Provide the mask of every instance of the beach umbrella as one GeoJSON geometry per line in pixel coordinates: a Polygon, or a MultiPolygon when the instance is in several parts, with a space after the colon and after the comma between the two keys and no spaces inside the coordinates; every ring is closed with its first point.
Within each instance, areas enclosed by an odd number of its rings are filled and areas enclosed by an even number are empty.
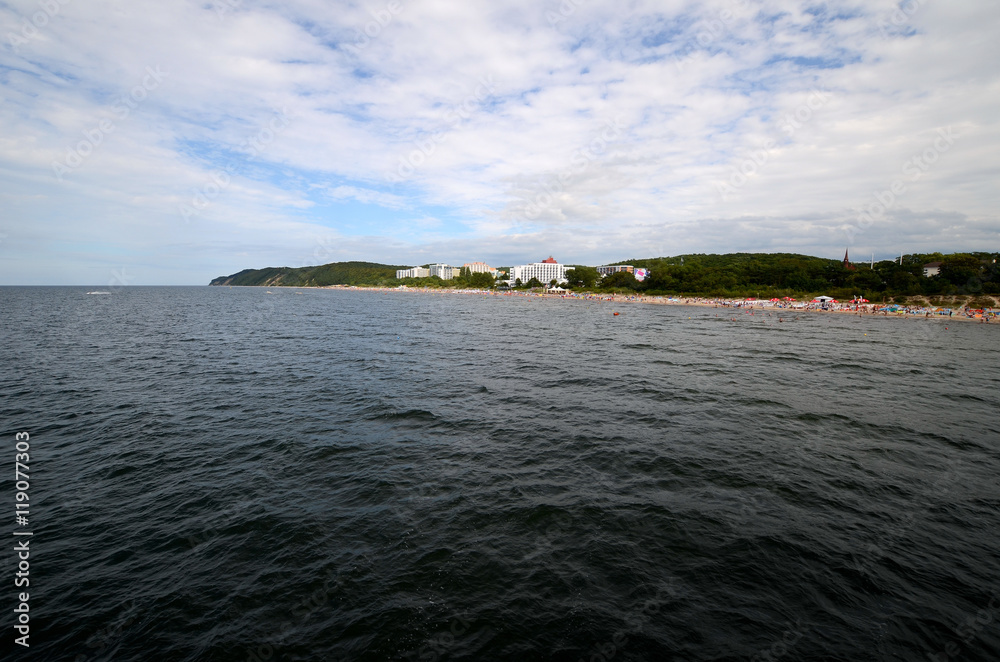
{"type": "Polygon", "coordinates": [[[797,301],[794,298],[786,296],[786,297],[782,298],[786,301],[797,301]]]}
{"type": "Polygon", "coordinates": [[[777,298],[773,298],[769,300],[772,302],[778,302],[781,300],[777,298]]]}
{"type": "Polygon", "coordinates": [[[859,302],[864,303],[869,303],[869,300],[865,299],[860,299],[859,302]]]}

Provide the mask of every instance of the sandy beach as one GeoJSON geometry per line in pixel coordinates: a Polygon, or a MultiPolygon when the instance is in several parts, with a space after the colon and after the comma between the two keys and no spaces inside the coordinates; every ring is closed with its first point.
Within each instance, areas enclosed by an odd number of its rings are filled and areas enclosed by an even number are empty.
{"type": "Polygon", "coordinates": [[[593,293],[551,293],[516,290],[500,291],[469,289],[444,289],[399,287],[395,288],[334,285],[324,287],[303,289],[340,289],[402,294],[454,295],[551,299],[568,299],[617,305],[634,304],[671,305],[706,307],[731,310],[730,317],[735,313],[750,315],[762,314],[780,318],[789,317],[800,312],[865,316],[870,315],[891,318],[951,322],[955,321],[996,324],[1000,328],[1000,309],[988,308],[984,310],[923,305],[909,305],[837,302],[822,303],[797,301],[775,301],[755,299],[724,299],[692,297],[657,296],[593,293]]]}

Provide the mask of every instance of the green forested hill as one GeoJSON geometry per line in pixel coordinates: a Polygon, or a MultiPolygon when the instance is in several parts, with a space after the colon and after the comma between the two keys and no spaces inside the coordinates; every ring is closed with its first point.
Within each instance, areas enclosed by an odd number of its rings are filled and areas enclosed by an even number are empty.
{"type": "Polygon", "coordinates": [[[864,261],[854,263],[852,269],[844,268],[842,261],[796,254],[774,253],[695,254],[671,257],[627,260],[621,263],[650,269],[650,274],[638,289],[668,293],[770,295],[781,293],[810,293],[827,292],[834,296],[918,295],[1000,293],[1000,278],[996,263],[998,254],[977,252],[945,255],[938,253],[905,255],[901,264],[891,260],[876,262],[873,267],[864,261]],[[941,262],[941,274],[930,278],[923,277],[922,266],[929,262],[941,262]]]}
{"type": "Polygon", "coordinates": [[[799,291],[821,289],[830,285],[831,276],[843,270],[843,262],[804,255],[779,253],[769,254],[735,253],[731,254],[694,254],[671,257],[633,260],[625,263],[650,269],[651,275],[655,275],[649,286],[658,289],[681,289],[693,291],[712,290],[723,291],[758,286],[793,289],[799,291]]]}
{"type": "Polygon", "coordinates": [[[222,276],[212,280],[209,285],[266,286],[319,286],[343,284],[348,285],[375,285],[392,284],[395,280],[395,271],[409,267],[354,261],[334,263],[317,266],[295,268],[283,267],[272,267],[260,269],[247,269],[229,276],[222,276]]]}
{"type": "MultiPolygon", "coordinates": [[[[887,260],[871,264],[859,262],[846,269],[841,261],[797,254],[775,253],[697,254],[621,261],[611,264],[627,264],[651,270],[644,282],[638,282],[629,274],[616,274],[596,283],[598,289],[628,289],[656,294],[676,294],[702,296],[772,296],[824,294],[846,299],[858,295],[874,300],[892,297],[950,295],[1000,295],[1000,274],[995,263],[1000,253],[971,253],[906,255],[901,262],[887,260]],[[940,275],[924,277],[922,269],[927,262],[941,262],[940,275]]],[[[362,262],[341,262],[312,267],[252,269],[214,279],[210,285],[317,286],[344,284],[394,286],[403,284],[418,287],[489,287],[463,278],[448,280],[432,278],[397,280],[394,272],[408,267],[362,262]]],[[[597,273],[591,266],[579,270],[593,272],[589,284],[572,269],[569,275],[572,289],[593,288],[597,273]]]]}

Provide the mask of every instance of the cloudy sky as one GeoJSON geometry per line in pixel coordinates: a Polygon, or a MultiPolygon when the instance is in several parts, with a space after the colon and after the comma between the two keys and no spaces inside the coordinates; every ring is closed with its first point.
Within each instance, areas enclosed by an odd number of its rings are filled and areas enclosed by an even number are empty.
{"type": "Polygon", "coordinates": [[[323,0],[130,0],[0,1],[0,284],[196,284],[249,267],[296,266],[354,259],[400,264],[483,260],[501,266],[555,256],[563,262],[587,264],[695,252],[786,251],[840,258],[848,245],[854,256],[1000,248],[1000,4],[981,0],[850,0],[822,2],[783,0],[500,0],[374,0],[354,3],[323,0]]]}

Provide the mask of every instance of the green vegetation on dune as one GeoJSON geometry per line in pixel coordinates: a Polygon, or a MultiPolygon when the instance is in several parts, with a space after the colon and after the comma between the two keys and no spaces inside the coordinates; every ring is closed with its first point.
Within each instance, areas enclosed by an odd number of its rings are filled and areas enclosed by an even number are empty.
{"type": "MultiPolygon", "coordinates": [[[[865,262],[852,263],[852,268],[845,268],[842,261],[795,254],[776,253],[764,254],[737,253],[723,255],[699,254],[662,258],[626,260],[620,263],[651,270],[645,282],[632,284],[623,276],[616,279],[623,281],[621,287],[654,293],[685,294],[703,296],[756,296],[765,297],[824,293],[841,299],[858,295],[874,300],[892,297],[953,295],[1000,294],[1000,275],[995,261],[1000,255],[994,253],[918,254],[904,256],[903,261],[879,261],[872,266],[865,262]],[[923,276],[923,264],[941,261],[941,274],[930,278],[923,276]]],[[[612,284],[606,278],[602,285],[612,284]]]]}
{"type": "MultiPolygon", "coordinates": [[[[1000,254],[992,253],[921,254],[904,256],[903,261],[881,261],[872,266],[861,261],[846,269],[841,261],[788,253],[736,253],[732,254],[702,254],[627,260],[618,263],[649,269],[648,277],[640,283],[629,273],[615,273],[602,280],[594,267],[576,266],[568,270],[569,287],[577,291],[632,291],[653,294],[719,297],[797,297],[824,293],[844,300],[859,295],[874,301],[893,299],[901,301],[908,297],[1000,295],[1000,276],[996,262],[1000,254]],[[940,274],[930,277],[923,276],[923,264],[940,261],[940,274]]],[[[301,286],[349,285],[393,287],[398,286],[444,288],[490,288],[496,284],[489,274],[471,273],[464,267],[456,278],[445,280],[436,277],[395,279],[396,271],[408,267],[362,262],[342,262],[312,267],[250,269],[212,280],[211,285],[301,286]]],[[[541,283],[518,283],[514,286],[521,288],[545,286],[541,283]]]]}
{"type": "Polygon", "coordinates": [[[845,269],[841,261],[796,254],[777,253],[769,254],[736,253],[732,254],[696,254],[662,258],[642,259],[623,262],[639,268],[649,269],[649,275],[640,289],[677,293],[715,295],[760,295],[782,291],[801,293],[825,290],[838,284],[850,271],[845,269]]]}
{"type": "Polygon", "coordinates": [[[355,261],[334,263],[317,266],[295,268],[285,267],[274,267],[244,270],[230,276],[223,276],[212,280],[210,285],[263,286],[315,286],[338,285],[392,285],[396,283],[395,275],[397,270],[407,267],[355,261]]]}

